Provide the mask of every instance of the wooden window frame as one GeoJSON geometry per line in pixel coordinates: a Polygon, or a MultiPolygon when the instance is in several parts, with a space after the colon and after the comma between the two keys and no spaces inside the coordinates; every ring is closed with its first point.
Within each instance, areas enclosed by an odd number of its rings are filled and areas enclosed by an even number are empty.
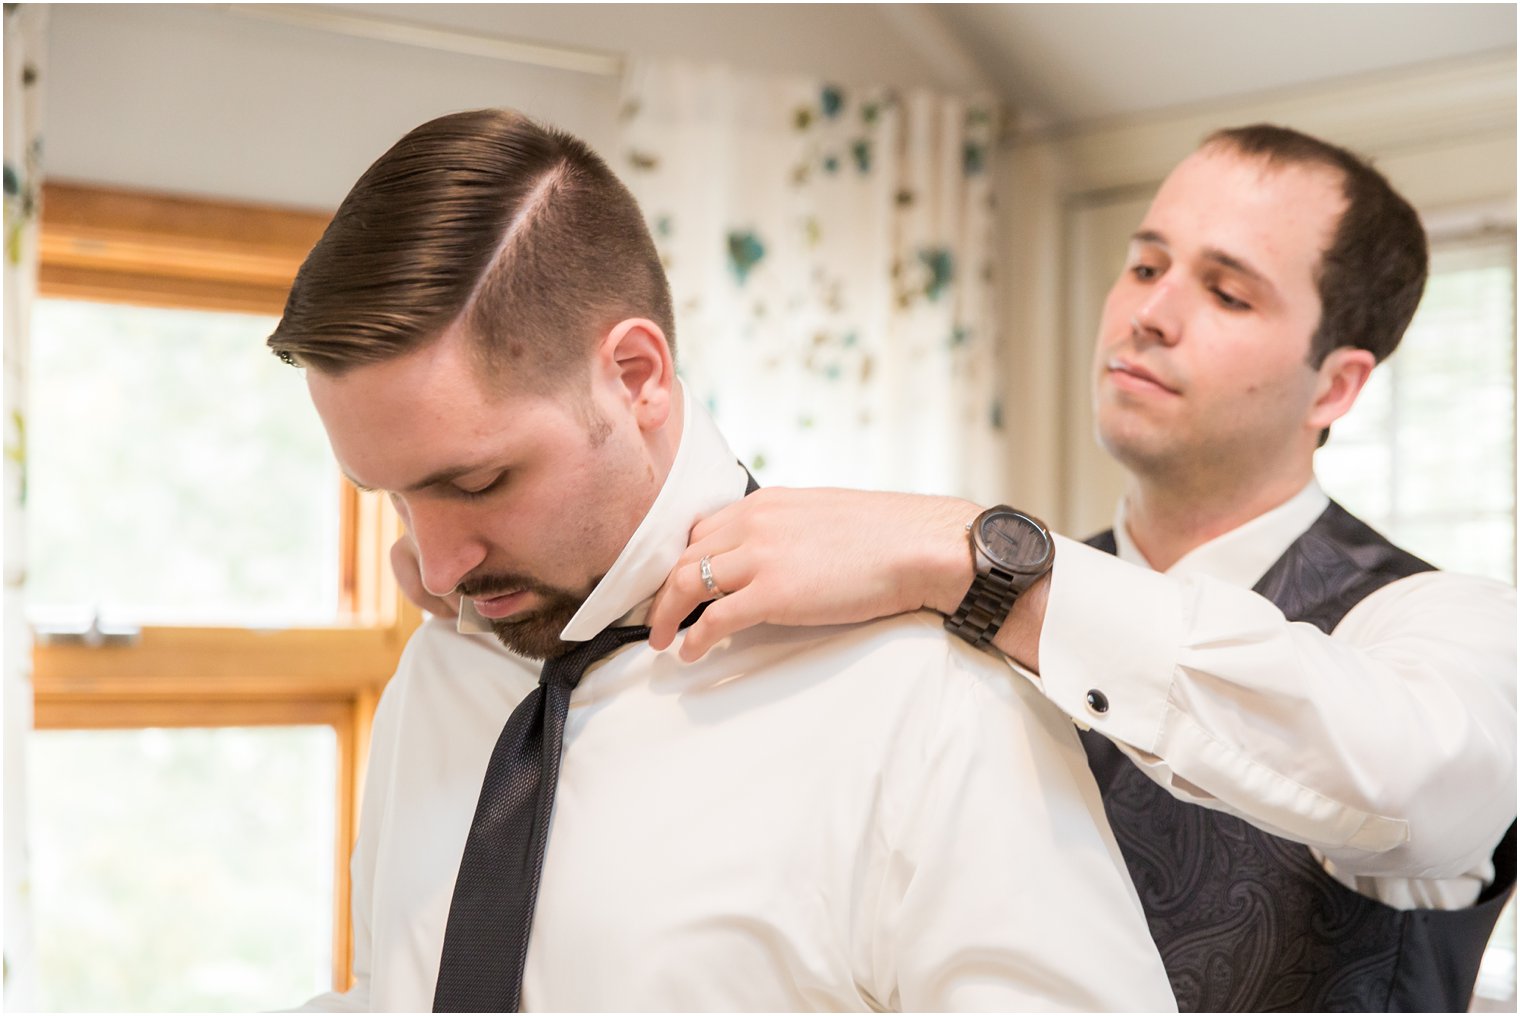
{"type": "MultiPolygon", "coordinates": [[[[32,650],[37,729],[323,725],[335,729],[338,748],[334,857],[333,988],[344,991],[353,981],[349,860],[354,843],[373,714],[380,694],[421,615],[400,593],[388,565],[388,549],[402,528],[389,501],[341,481],[339,622],[329,627],[268,630],[222,627],[146,627],[130,645],[38,644],[32,650]]],[[[296,271],[331,217],[325,213],[51,181],[43,186],[38,289],[42,297],[279,315],[296,271]]]]}

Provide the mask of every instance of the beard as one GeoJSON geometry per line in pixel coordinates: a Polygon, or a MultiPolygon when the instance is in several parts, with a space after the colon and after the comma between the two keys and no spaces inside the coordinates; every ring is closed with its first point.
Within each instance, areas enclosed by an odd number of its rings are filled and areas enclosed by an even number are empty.
{"type": "Polygon", "coordinates": [[[489,619],[493,633],[508,650],[530,659],[545,660],[557,657],[579,643],[567,642],[560,639],[559,634],[581,607],[595,586],[595,581],[584,591],[578,592],[548,585],[516,575],[490,575],[472,578],[459,584],[458,590],[469,598],[486,598],[514,590],[524,590],[535,593],[541,604],[530,611],[506,619],[489,619]]]}

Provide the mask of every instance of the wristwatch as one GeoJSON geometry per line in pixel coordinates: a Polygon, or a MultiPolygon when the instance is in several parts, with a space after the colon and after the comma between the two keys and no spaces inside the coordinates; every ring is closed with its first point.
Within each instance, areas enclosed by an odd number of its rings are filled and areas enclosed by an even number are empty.
{"type": "Polygon", "coordinates": [[[1018,596],[1051,570],[1054,556],[1054,544],[1050,531],[1039,519],[1005,505],[999,505],[982,512],[968,527],[976,576],[957,610],[945,622],[946,628],[979,648],[989,645],[1006,619],[1018,596]]]}

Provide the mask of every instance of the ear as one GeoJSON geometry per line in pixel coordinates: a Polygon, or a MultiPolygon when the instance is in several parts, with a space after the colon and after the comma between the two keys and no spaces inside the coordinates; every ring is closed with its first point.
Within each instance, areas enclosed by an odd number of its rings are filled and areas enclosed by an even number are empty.
{"type": "Polygon", "coordinates": [[[608,331],[599,345],[597,353],[597,371],[605,392],[634,415],[641,430],[649,431],[661,427],[670,416],[675,377],[673,358],[663,330],[650,320],[635,318],[623,320],[608,331]]]}
{"type": "Polygon", "coordinates": [[[1370,351],[1354,347],[1344,346],[1331,350],[1317,371],[1315,395],[1306,424],[1309,429],[1318,432],[1329,426],[1349,412],[1376,364],[1376,359],[1370,351]]]}

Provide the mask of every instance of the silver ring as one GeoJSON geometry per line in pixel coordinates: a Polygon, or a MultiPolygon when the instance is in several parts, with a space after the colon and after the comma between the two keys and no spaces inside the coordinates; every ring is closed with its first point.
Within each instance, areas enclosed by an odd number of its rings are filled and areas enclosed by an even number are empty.
{"type": "Polygon", "coordinates": [[[704,554],[699,563],[699,571],[701,579],[708,592],[716,598],[720,598],[726,594],[718,586],[714,578],[711,567],[710,556],[704,554]]]}

